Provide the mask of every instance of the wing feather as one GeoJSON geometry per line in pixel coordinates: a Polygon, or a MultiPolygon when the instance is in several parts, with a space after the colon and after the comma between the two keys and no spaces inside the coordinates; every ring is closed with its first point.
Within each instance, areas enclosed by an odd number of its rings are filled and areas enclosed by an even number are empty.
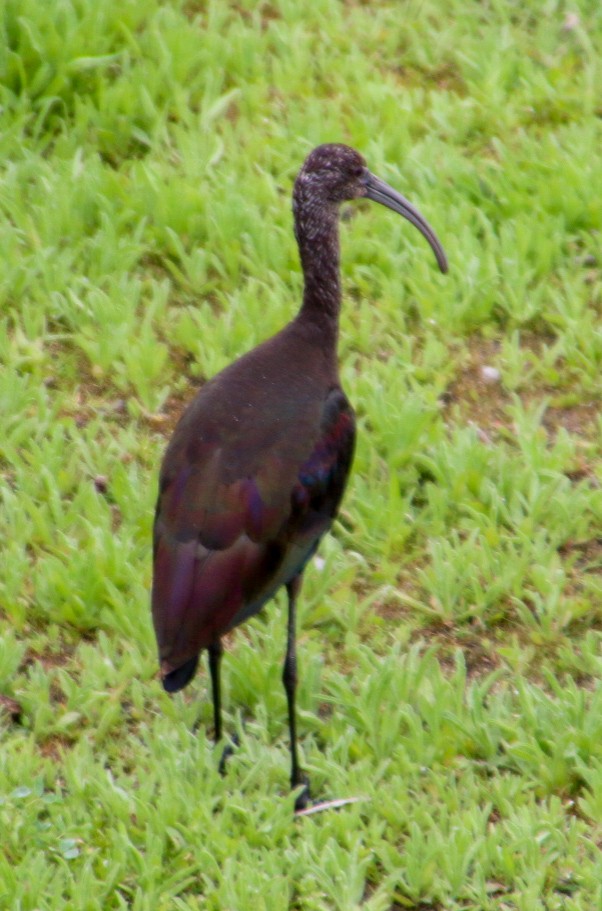
{"type": "Polygon", "coordinates": [[[166,455],[155,519],[154,535],[153,614],[163,674],[171,673],[227,631],[257,611],[278,589],[301,571],[336,514],[352,460],[355,434],[353,410],[338,387],[328,394],[316,416],[312,434],[281,433],[279,440],[269,440],[269,447],[249,446],[247,457],[239,451],[236,456],[239,477],[232,478],[232,440],[197,436],[193,445],[179,445],[177,437],[166,455]]]}

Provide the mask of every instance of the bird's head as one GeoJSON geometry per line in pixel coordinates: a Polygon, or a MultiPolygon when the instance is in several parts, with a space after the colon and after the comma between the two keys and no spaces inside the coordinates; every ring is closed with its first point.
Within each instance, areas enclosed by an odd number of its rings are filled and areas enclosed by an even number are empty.
{"type": "Polygon", "coordinates": [[[317,147],[308,155],[298,175],[295,187],[296,192],[301,192],[304,196],[311,195],[333,203],[338,203],[365,196],[365,178],[368,173],[363,157],[353,149],[341,144],[325,144],[317,147]]]}
{"type": "Polygon", "coordinates": [[[295,211],[299,217],[302,211],[309,214],[312,210],[335,206],[345,201],[361,198],[368,198],[389,208],[406,218],[420,231],[431,245],[441,272],[448,272],[447,260],[442,247],[432,228],[416,208],[404,197],[369,171],[363,158],[357,151],[343,144],[326,144],[317,147],[308,155],[296,179],[293,196],[295,211]]]}

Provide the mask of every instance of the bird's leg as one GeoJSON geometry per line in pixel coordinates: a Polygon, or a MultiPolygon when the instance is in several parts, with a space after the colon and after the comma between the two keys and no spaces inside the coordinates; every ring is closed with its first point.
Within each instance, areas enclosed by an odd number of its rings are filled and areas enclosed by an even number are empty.
{"type": "MultiPolygon", "coordinates": [[[[212,686],[212,690],[214,714],[214,739],[216,744],[220,741],[222,734],[221,701],[221,682],[220,669],[223,652],[222,641],[218,639],[208,647],[209,668],[212,686]]],[[[218,768],[221,775],[225,775],[227,759],[233,754],[233,743],[228,743],[224,748],[221,756],[218,768]]]]}
{"type": "Polygon", "coordinates": [[[208,650],[209,668],[212,686],[212,692],[214,715],[214,737],[216,744],[221,738],[222,729],[221,714],[221,691],[220,666],[223,653],[223,647],[220,640],[218,639],[209,645],[208,650]]]}
{"type": "Polygon", "coordinates": [[[296,599],[301,586],[301,575],[297,575],[287,586],[288,604],[287,646],[283,670],[283,682],[287,696],[291,755],[291,788],[295,788],[303,784],[303,789],[296,799],[295,810],[300,810],[306,807],[310,796],[309,782],[299,765],[297,750],[295,701],[295,695],[297,680],[296,649],[296,599]]]}

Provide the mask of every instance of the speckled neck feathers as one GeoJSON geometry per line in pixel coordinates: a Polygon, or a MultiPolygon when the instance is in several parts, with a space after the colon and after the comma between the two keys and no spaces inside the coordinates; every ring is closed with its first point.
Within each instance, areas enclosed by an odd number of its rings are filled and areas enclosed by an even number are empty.
{"type": "Polygon", "coordinates": [[[336,336],[341,299],[340,272],[339,262],[338,203],[324,198],[312,173],[302,170],[295,183],[293,195],[293,210],[295,222],[295,235],[297,240],[304,277],[304,294],[300,318],[314,320],[323,325],[326,335],[330,329],[336,336]]]}

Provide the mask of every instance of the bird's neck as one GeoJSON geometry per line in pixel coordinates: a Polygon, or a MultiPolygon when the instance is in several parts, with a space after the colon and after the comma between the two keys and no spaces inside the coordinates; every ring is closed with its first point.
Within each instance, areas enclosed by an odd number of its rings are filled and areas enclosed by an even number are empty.
{"type": "Polygon", "coordinates": [[[324,341],[336,345],[341,298],[340,265],[338,219],[338,212],[334,206],[328,209],[322,208],[316,212],[304,212],[298,217],[295,228],[304,278],[304,288],[303,301],[299,317],[304,321],[313,321],[319,324],[323,333],[324,341]]]}

